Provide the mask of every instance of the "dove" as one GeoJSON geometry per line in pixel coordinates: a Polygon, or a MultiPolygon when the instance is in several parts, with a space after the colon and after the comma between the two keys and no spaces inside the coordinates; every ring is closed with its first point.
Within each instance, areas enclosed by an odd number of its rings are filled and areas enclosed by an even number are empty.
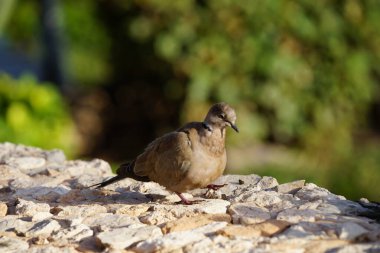
{"type": "Polygon", "coordinates": [[[116,172],[117,175],[103,182],[88,187],[92,187],[101,188],[118,181],[126,178],[130,178],[144,182],[153,181],[163,186],[168,190],[176,193],[180,198],[182,203],[187,205],[196,203],[184,197],[183,193],[192,189],[201,188],[217,189],[225,185],[215,185],[211,183],[221,176],[225,170],[227,159],[225,144],[226,133],[226,129],[230,127],[237,132],[240,132],[235,124],[236,118],[235,110],[226,103],[222,102],[212,105],[207,114],[202,122],[190,122],[175,131],[166,134],[156,139],[149,144],[141,154],[131,161],[120,165],[116,172]]]}

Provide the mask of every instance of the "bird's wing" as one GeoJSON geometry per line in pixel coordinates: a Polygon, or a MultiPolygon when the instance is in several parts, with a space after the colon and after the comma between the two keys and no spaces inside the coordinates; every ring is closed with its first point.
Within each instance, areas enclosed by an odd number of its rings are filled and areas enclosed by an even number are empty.
{"type": "Polygon", "coordinates": [[[143,153],[136,158],[134,169],[135,174],[141,176],[148,176],[153,181],[157,182],[162,185],[169,188],[172,185],[178,184],[184,177],[191,166],[192,154],[192,145],[187,133],[183,132],[171,132],[161,137],[150,143],[143,153]]]}

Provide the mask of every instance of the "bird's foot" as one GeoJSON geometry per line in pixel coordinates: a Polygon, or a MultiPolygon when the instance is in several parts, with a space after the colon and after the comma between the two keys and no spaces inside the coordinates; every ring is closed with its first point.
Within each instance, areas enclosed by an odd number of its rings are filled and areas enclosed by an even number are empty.
{"type": "Polygon", "coordinates": [[[176,191],[176,194],[180,197],[181,201],[179,202],[177,202],[175,203],[187,205],[197,204],[203,201],[204,200],[189,200],[185,197],[184,197],[182,193],[177,193],[176,191]]]}
{"type": "Polygon", "coordinates": [[[217,190],[227,185],[228,184],[220,184],[222,185],[214,184],[210,184],[206,186],[207,189],[216,191],[217,190]]]}

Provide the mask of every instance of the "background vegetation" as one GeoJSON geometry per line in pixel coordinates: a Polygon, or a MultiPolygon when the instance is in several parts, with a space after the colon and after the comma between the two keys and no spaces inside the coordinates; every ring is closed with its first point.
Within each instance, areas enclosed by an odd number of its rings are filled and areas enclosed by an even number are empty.
{"type": "MultiPolygon", "coordinates": [[[[217,101],[225,101],[236,107],[241,134],[228,136],[230,157],[229,172],[269,174],[283,181],[305,178],[351,198],[367,197],[380,202],[380,195],[375,189],[380,177],[380,2],[376,0],[314,1],[270,1],[224,0],[194,1],[144,0],[80,1],[69,0],[59,2],[59,26],[62,35],[63,71],[68,78],[62,93],[71,110],[71,114],[81,138],[73,138],[77,143],[56,141],[60,138],[39,138],[37,134],[32,141],[17,133],[0,135],[0,139],[51,147],[80,146],[73,156],[99,156],[115,162],[132,158],[153,138],[177,127],[183,122],[202,119],[209,105],[217,101]]],[[[3,39],[38,63],[46,45],[41,40],[40,1],[19,0],[14,6],[4,28],[3,39]]],[[[53,113],[41,113],[45,117],[69,122],[56,127],[52,124],[28,126],[27,130],[60,133],[64,136],[72,136],[70,124],[62,102],[51,102],[53,113]]],[[[48,89],[52,101],[60,101],[50,87],[34,85],[28,94],[37,89],[48,89]]],[[[13,103],[1,103],[0,117],[5,118],[13,103]]],[[[5,77],[0,83],[11,83],[8,89],[20,89],[18,82],[5,77]]],[[[8,130],[12,123],[3,120],[1,124],[8,130]]],[[[0,92],[0,99],[7,98],[6,94],[0,92]]]]}

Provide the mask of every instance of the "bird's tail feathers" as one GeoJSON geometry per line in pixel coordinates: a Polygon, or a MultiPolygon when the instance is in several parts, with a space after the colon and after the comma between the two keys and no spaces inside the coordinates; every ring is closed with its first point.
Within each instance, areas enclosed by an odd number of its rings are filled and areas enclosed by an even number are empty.
{"type": "Polygon", "coordinates": [[[127,162],[120,165],[116,172],[117,174],[116,176],[109,179],[103,182],[92,185],[86,188],[90,188],[95,187],[95,189],[98,189],[106,186],[123,179],[127,178],[131,178],[136,180],[146,182],[151,180],[146,176],[142,176],[136,175],[133,169],[134,169],[135,161],[131,161],[133,162],[127,162]]]}
{"type": "Polygon", "coordinates": [[[111,184],[118,181],[122,179],[124,179],[119,176],[119,175],[116,176],[111,178],[107,180],[100,183],[95,184],[87,187],[85,188],[90,188],[95,187],[95,189],[99,189],[111,184]]]}

